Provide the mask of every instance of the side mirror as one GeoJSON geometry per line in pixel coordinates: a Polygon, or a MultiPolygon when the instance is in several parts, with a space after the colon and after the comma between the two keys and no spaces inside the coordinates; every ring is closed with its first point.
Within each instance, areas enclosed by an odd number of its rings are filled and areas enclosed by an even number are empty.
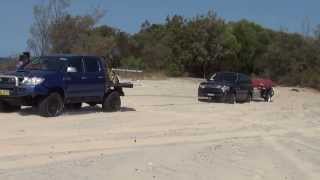
{"type": "Polygon", "coordinates": [[[70,73],[76,73],[77,71],[78,70],[74,67],[67,67],[67,72],[70,73]]]}

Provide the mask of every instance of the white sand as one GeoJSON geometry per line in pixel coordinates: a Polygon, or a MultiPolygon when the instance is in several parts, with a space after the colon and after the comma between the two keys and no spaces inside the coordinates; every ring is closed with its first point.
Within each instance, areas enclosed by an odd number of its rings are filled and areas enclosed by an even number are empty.
{"type": "Polygon", "coordinates": [[[111,113],[96,112],[96,109],[86,107],[77,112],[66,112],[63,116],[56,118],[43,118],[34,114],[31,109],[24,109],[21,113],[0,114],[0,179],[7,180],[17,179],[28,180],[34,180],[55,179],[59,180],[86,179],[95,180],[106,179],[133,180],[137,179],[208,180],[257,180],[261,179],[280,180],[320,180],[320,94],[311,90],[303,89],[299,92],[290,91],[291,88],[279,87],[273,103],[255,102],[235,105],[211,103],[199,103],[196,96],[199,80],[191,79],[170,79],[161,81],[142,81],[141,85],[129,90],[125,90],[128,96],[123,99],[123,112],[111,113]]]}

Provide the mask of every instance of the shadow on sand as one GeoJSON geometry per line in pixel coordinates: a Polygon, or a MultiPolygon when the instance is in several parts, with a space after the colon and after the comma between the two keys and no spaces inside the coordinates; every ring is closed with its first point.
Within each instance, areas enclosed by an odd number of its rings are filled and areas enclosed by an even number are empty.
{"type": "MultiPolygon", "coordinates": [[[[63,115],[74,115],[91,114],[96,113],[103,112],[101,108],[102,107],[96,106],[92,107],[88,106],[85,106],[78,110],[65,109],[63,115]]],[[[18,113],[23,116],[38,115],[39,115],[37,109],[31,107],[28,107],[21,109],[18,113]]],[[[120,112],[131,112],[136,111],[136,109],[128,107],[122,107],[120,110],[120,112]]]]}

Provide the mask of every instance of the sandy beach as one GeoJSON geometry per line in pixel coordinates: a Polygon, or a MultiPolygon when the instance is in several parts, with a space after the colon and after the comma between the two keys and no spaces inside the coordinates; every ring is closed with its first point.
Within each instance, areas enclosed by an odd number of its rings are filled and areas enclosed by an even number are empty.
{"type": "Polygon", "coordinates": [[[145,80],[138,82],[134,88],[125,90],[127,96],[122,99],[123,108],[121,112],[111,113],[102,113],[99,107],[92,108],[85,105],[81,111],[65,112],[62,116],[55,118],[45,118],[38,116],[31,108],[26,108],[16,113],[0,113],[0,180],[43,180],[47,179],[68,180],[74,179],[83,180],[119,179],[142,180],[158,179],[167,180],[267,180],[320,180],[320,93],[310,89],[298,88],[299,92],[293,91],[291,87],[276,87],[276,94],[272,103],[267,103],[257,99],[250,103],[237,104],[209,103],[197,102],[197,87],[201,80],[188,78],[184,79],[152,80],[145,80]]]}

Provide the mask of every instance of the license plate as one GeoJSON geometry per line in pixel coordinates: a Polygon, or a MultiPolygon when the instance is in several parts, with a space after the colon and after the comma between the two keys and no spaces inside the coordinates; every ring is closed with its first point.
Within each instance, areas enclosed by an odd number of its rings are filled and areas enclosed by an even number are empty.
{"type": "Polygon", "coordinates": [[[208,93],[208,96],[213,97],[216,95],[212,93],[208,93]]]}
{"type": "Polygon", "coordinates": [[[262,91],[261,90],[257,88],[254,88],[253,91],[254,93],[258,93],[262,91]]]}
{"type": "Polygon", "coordinates": [[[10,95],[10,91],[8,90],[0,90],[0,96],[9,96],[10,95]]]}

